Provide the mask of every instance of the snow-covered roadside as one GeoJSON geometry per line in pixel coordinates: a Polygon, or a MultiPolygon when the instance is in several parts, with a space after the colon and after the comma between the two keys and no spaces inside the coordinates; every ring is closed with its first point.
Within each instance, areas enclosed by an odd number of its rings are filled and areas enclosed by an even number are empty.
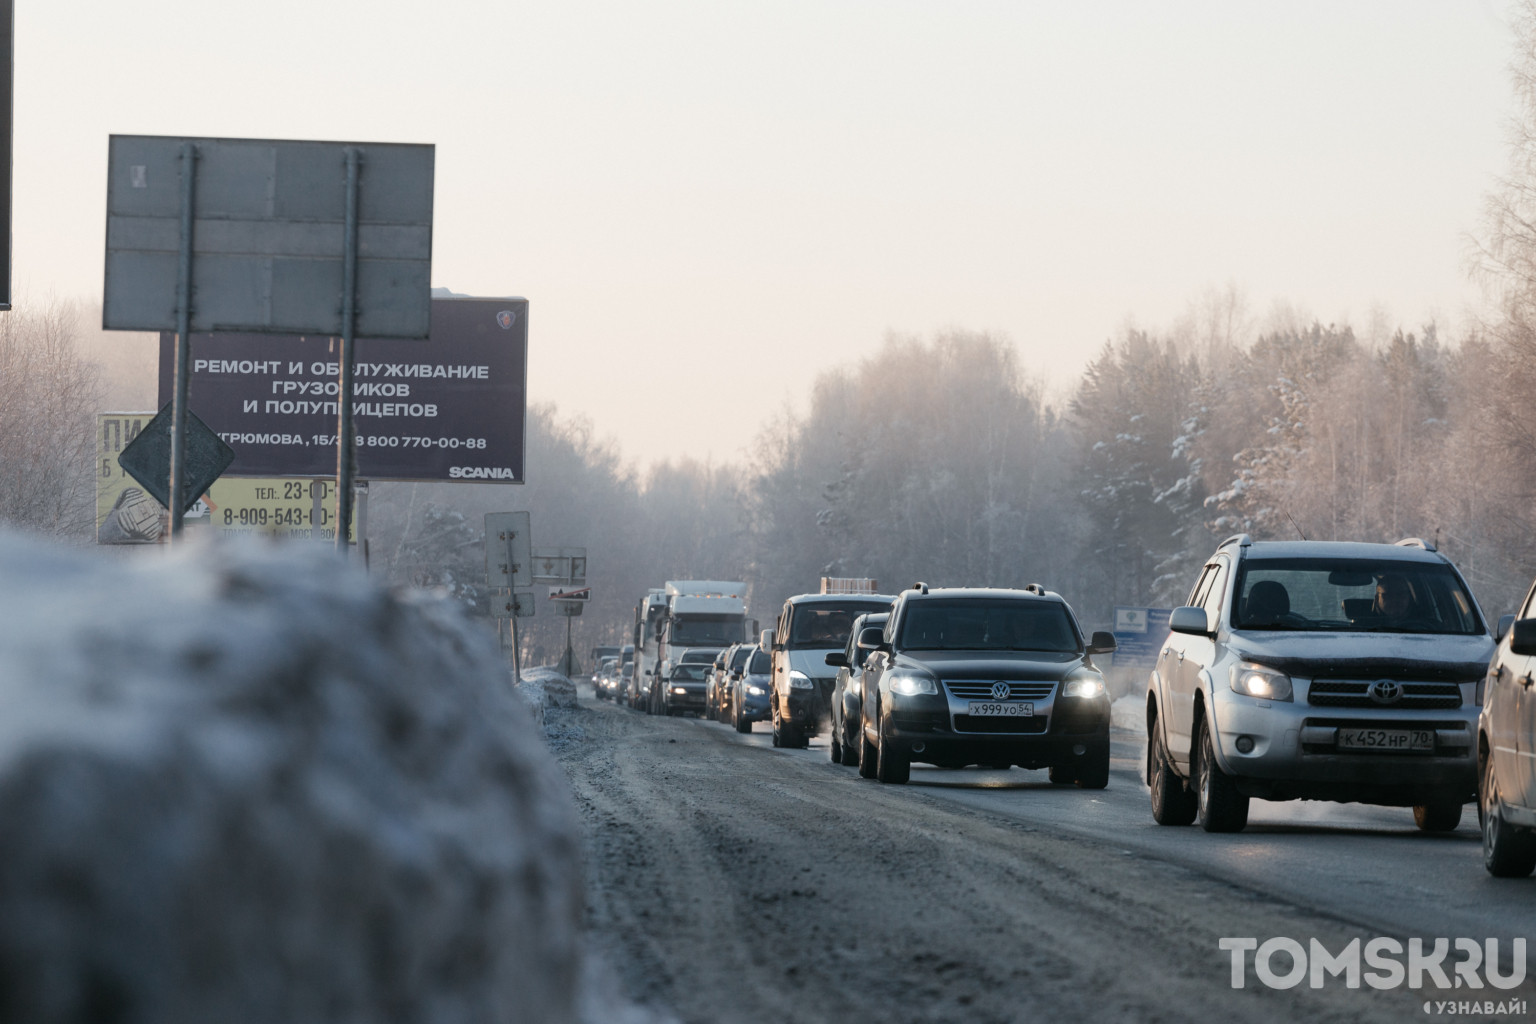
{"type": "Polygon", "coordinates": [[[1146,696],[1143,691],[1122,696],[1111,703],[1111,729],[1143,734],[1146,730],[1146,696]]]}

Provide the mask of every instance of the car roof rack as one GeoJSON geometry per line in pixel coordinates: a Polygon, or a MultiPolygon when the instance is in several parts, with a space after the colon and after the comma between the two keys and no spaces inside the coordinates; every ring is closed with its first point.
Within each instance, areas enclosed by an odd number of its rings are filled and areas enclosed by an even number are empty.
{"type": "Polygon", "coordinates": [[[1431,552],[1436,552],[1437,548],[1434,544],[1419,537],[1408,537],[1395,542],[1395,546],[1414,547],[1422,549],[1431,552]]]}
{"type": "Polygon", "coordinates": [[[910,589],[915,590],[922,594],[929,594],[929,585],[925,582],[921,582],[914,583],[910,589]]]}
{"type": "Polygon", "coordinates": [[[1041,596],[1045,596],[1046,591],[1042,585],[1038,583],[1030,583],[1023,587],[1023,591],[1041,596]]]}
{"type": "Polygon", "coordinates": [[[1249,534],[1245,533],[1241,533],[1229,537],[1218,545],[1218,550],[1234,543],[1241,547],[1246,547],[1251,546],[1252,540],[1249,534]]]}

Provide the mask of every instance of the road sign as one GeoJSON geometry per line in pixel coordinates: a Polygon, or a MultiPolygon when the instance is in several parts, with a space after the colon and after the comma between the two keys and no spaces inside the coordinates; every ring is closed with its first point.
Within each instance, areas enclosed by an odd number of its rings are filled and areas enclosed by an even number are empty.
{"type": "MultiPolygon", "coordinates": [[[[168,405],[160,411],[122,451],[117,460],[123,469],[143,486],[146,491],[167,508],[171,508],[169,480],[171,452],[171,411],[168,405]]],[[[185,512],[197,502],[234,458],[233,450],[189,411],[187,415],[186,469],[179,511],[185,512]]]]}
{"type": "Polygon", "coordinates": [[[530,512],[504,512],[485,514],[485,549],[487,586],[494,588],[528,587],[532,585],[532,570],[530,512]]]}
{"type": "Polygon", "coordinates": [[[435,147],[424,145],[113,135],[109,141],[106,266],[103,325],[108,329],[176,332],[183,145],[194,148],[195,188],[191,197],[191,270],[196,300],[190,311],[190,331],[348,334],[343,321],[347,208],[345,181],[348,150],[360,152],[356,221],[356,335],[367,337],[424,338],[428,336],[435,147]]]}
{"type": "Polygon", "coordinates": [[[1168,636],[1168,623],[1172,609],[1115,606],[1114,634],[1118,645],[1113,658],[1117,666],[1150,667],[1154,664],[1162,645],[1168,636]]]}
{"type": "Polygon", "coordinates": [[[551,586],[549,590],[549,600],[554,601],[563,601],[586,602],[591,600],[591,587],[551,586]]]}
{"type": "MultiPolygon", "coordinates": [[[[429,342],[360,337],[354,389],[357,442],[354,450],[360,479],[520,483],[524,480],[527,390],[528,299],[433,298],[429,342]]],[[[338,340],[321,335],[193,334],[188,378],[199,416],[237,450],[228,476],[331,476],[336,470],[338,340]]],[[[165,332],[160,338],[159,385],[162,401],[169,401],[174,383],[174,335],[165,332]]]]}
{"type": "Polygon", "coordinates": [[[557,602],[555,606],[557,610],[556,614],[564,616],[568,618],[581,616],[584,604],[580,602],[557,602]]]}
{"type": "Polygon", "coordinates": [[[577,584],[585,582],[587,569],[586,547],[561,547],[557,549],[533,552],[533,583],[577,584]]]}
{"type": "Polygon", "coordinates": [[[493,591],[489,599],[490,609],[494,618],[519,618],[534,617],[536,608],[536,603],[531,592],[493,591]]]}

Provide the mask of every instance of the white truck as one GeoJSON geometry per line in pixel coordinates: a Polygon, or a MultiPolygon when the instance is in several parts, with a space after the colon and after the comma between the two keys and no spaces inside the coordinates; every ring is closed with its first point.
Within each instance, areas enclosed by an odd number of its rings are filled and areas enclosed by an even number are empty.
{"type": "Polygon", "coordinates": [[[665,603],[658,630],[657,661],[650,675],[643,678],[649,683],[651,697],[648,709],[653,714],[668,713],[667,681],[673,667],[681,662],[683,652],[690,649],[707,649],[714,651],[748,639],[751,634],[746,618],[745,584],[741,582],[705,580],[666,581],[663,593],[665,603]]]}
{"type": "Polygon", "coordinates": [[[650,688],[654,670],[657,666],[661,626],[666,614],[666,598],[663,588],[651,588],[636,607],[632,641],[634,648],[633,667],[626,691],[626,702],[630,708],[650,711],[650,688]]]}

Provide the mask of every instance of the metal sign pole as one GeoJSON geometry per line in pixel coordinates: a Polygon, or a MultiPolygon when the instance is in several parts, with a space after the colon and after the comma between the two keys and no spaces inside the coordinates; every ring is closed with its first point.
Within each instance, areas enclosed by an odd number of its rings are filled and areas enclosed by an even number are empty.
{"type": "Polygon", "coordinates": [[[175,347],[168,489],[169,497],[170,533],[173,542],[180,537],[184,526],[184,478],[186,474],[186,449],[193,248],[193,226],[197,146],[185,141],[180,148],[180,229],[177,286],[177,328],[175,347]]]}
{"type": "Polygon", "coordinates": [[[505,536],[506,556],[507,560],[509,592],[514,608],[510,620],[510,630],[512,646],[512,662],[513,680],[515,684],[520,683],[520,656],[516,609],[517,602],[514,576],[516,569],[516,555],[514,545],[515,531],[507,530],[505,536]]]}
{"type": "Polygon", "coordinates": [[[353,412],[353,382],[355,367],[356,288],[358,253],[358,206],[360,153],[357,147],[347,147],[346,152],[346,187],[344,233],[343,309],[338,401],[339,411],[338,446],[336,547],[344,556],[348,549],[353,502],[354,431],[353,412]]]}

